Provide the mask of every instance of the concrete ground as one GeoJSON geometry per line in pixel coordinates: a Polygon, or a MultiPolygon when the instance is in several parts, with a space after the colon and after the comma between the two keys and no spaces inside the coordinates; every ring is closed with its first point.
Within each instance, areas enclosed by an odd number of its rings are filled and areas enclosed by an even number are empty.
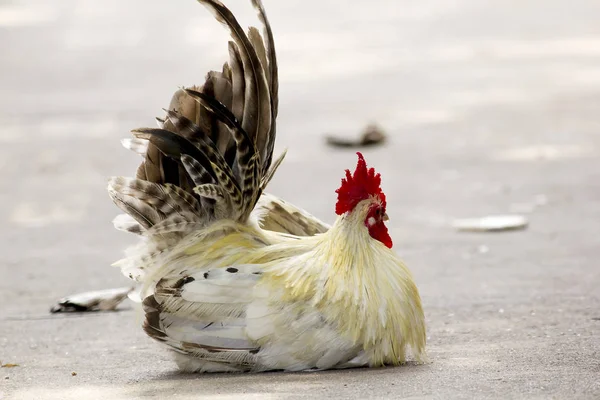
{"type": "MultiPolygon", "coordinates": [[[[220,67],[226,56],[226,34],[195,1],[0,0],[0,240],[3,256],[0,265],[0,361],[20,366],[0,369],[0,399],[104,399],[169,398],[185,399],[406,398],[511,398],[600,399],[600,103],[600,2],[588,0],[487,0],[448,0],[351,2],[339,0],[264,0],[274,28],[280,57],[281,91],[278,149],[289,147],[289,154],[269,190],[332,222],[336,189],[344,169],[355,165],[354,152],[325,147],[324,134],[352,135],[374,120],[391,136],[385,146],[363,150],[367,161],[382,173],[395,247],[414,272],[427,315],[430,364],[368,370],[287,374],[189,376],[177,373],[168,353],[146,338],[139,327],[140,319],[130,302],[120,312],[77,315],[50,315],[47,310],[59,298],[75,292],[127,285],[128,281],[109,265],[133,239],[112,229],[110,221],[118,213],[104,190],[107,176],[133,173],[138,159],[118,144],[131,128],[151,126],[178,86],[201,82],[207,69],[220,67]],[[450,226],[454,218],[522,212],[531,220],[527,230],[507,233],[458,233],[450,226]]],[[[254,23],[254,13],[247,1],[229,0],[245,24],[254,23]]]]}

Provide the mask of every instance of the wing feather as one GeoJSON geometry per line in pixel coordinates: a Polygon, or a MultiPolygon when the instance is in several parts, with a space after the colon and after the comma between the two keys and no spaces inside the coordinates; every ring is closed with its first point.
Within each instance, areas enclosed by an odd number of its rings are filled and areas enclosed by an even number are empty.
{"type": "Polygon", "coordinates": [[[297,207],[271,194],[263,193],[256,206],[255,214],[259,221],[260,226],[264,229],[276,232],[292,234],[298,236],[311,236],[328,231],[330,226],[304,210],[297,207]]]}

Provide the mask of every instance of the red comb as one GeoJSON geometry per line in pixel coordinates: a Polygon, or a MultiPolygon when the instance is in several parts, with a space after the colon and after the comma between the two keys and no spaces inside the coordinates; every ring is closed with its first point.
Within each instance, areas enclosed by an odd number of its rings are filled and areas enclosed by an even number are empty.
{"type": "Polygon", "coordinates": [[[350,171],[346,169],[346,176],[342,181],[340,188],[335,191],[338,195],[338,200],[336,204],[336,214],[340,215],[353,210],[356,205],[361,201],[367,199],[372,196],[378,196],[385,210],[386,204],[385,194],[380,189],[381,178],[379,173],[376,174],[374,168],[367,169],[367,166],[363,156],[360,152],[357,152],[358,158],[358,162],[353,175],[351,175],[350,171]]]}

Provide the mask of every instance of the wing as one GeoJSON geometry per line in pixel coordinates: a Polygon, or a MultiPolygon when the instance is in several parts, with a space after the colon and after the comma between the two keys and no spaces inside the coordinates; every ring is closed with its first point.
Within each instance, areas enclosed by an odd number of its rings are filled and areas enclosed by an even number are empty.
{"type": "Polygon", "coordinates": [[[153,295],[146,297],[143,304],[146,315],[144,329],[149,336],[179,353],[177,360],[181,369],[192,372],[217,371],[259,371],[273,369],[296,371],[314,368],[327,369],[346,362],[353,358],[360,349],[350,339],[340,337],[339,332],[310,302],[286,302],[283,291],[259,284],[263,271],[261,266],[249,264],[226,268],[210,268],[160,280],[153,295]]]}
{"type": "Polygon", "coordinates": [[[257,265],[238,265],[234,268],[208,268],[171,278],[164,278],[157,283],[154,294],[146,297],[142,303],[146,316],[143,328],[149,336],[181,354],[179,359],[182,369],[194,371],[250,371],[257,363],[256,355],[261,348],[248,339],[246,333],[246,307],[255,299],[254,288],[261,273],[257,265]]]}
{"type": "Polygon", "coordinates": [[[271,194],[263,193],[256,206],[255,215],[258,220],[259,224],[263,229],[300,236],[312,236],[319,233],[323,233],[329,230],[330,226],[303,210],[271,194]]]}
{"type": "Polygon", "coordinates": [[[144,157],[135,178],[116,177],[110,180],[108,191],[113,200],[129,217],[118,217],[115,223],[116,228],[149,236],[182,235],[216,220],[227,219],[245,223],[282,158],[272,164],[272,155],[276,132],[275,125],[278,103],[278,84],[277,63],[271,29],[263,7],[259,0],[252,1],[264,26],[264,38],[255,27],[245,33],[231,12],[219,0],[198,0],[215,15],[216,19],[229,29],[232,39],[229,43],[229,60],[220,71],[209,71],[203,85],[179,90],[175,94],[164,118],[158,120],[159,127],[133,130],[134,139],[124,141],[124,145],[144,157]]]}

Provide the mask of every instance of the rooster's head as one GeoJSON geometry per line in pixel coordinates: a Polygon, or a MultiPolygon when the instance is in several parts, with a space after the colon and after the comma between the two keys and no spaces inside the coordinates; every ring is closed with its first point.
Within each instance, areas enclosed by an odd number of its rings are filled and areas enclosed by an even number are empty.
{"type": "Polygon", "coordinates": [[[371,237],[379,241],[389,248],[392,248],[392,240],[389,235],[388,230],[384,222],[388,219],[386,212],[386,198],[380,187],[381,177],[379,173],[375,173],[374,168],[367,169],[366,163],[362,154],[358,152],[358,162],[355,170],[353,174],[348,170],[346,170],[346,176],[342,181],[340,188],[336,190],[338,197],[336,205],[336,214],[351,216],[356,220],[363,221],[371,237]]]}

